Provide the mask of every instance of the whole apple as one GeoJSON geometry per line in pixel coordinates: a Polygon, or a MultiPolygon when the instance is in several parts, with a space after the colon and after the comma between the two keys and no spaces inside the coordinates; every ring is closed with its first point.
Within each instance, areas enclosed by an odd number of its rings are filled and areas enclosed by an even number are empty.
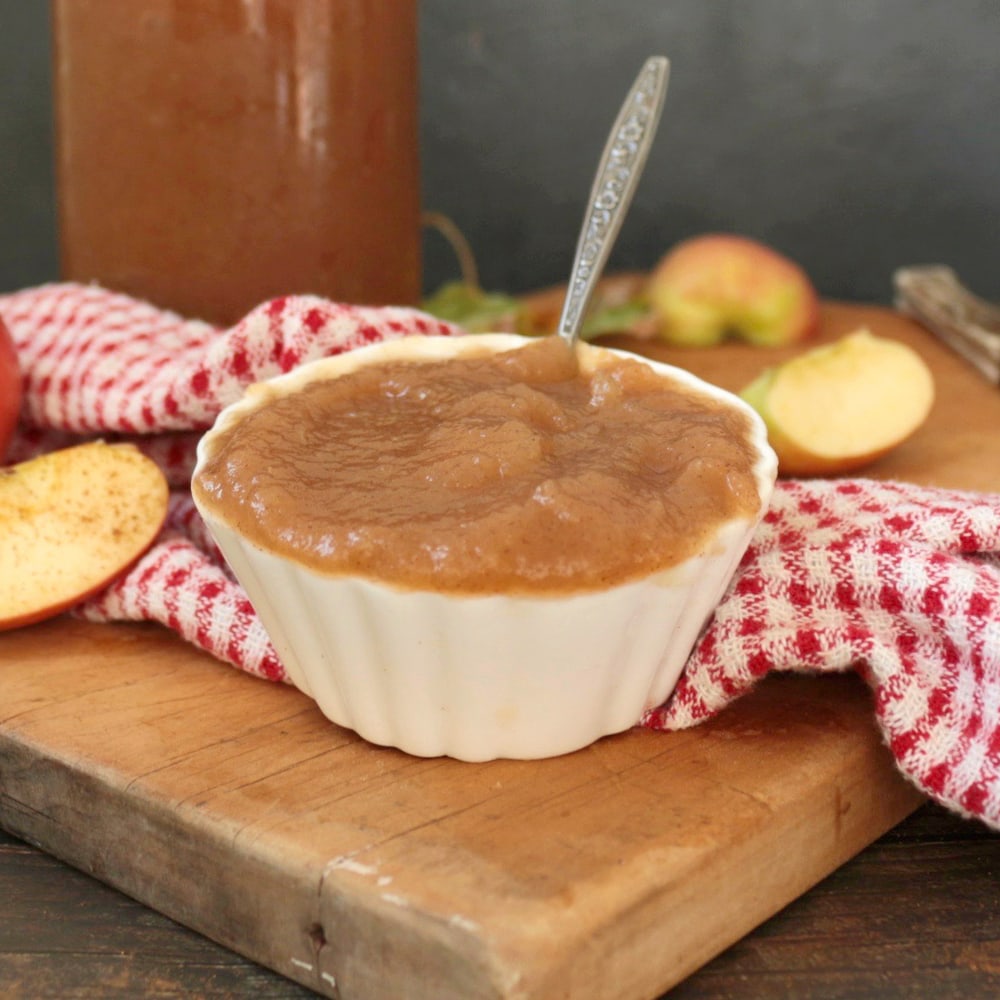
{"type": "Polygon", "coordinates": [[[809,278],[796,263],[766,245],[746,237],[730,234],[706,234],[679,243],[662,258],[650,277],[648,296],[659,336],[670,344],[697,347],[712,346],[731,336],[759,346],[776,347],[798,342],[817,332],[819,320],[819,298],[809,278]]]}
{"type": "Polygon", "coordinates": [[[22,382],[13,340],[1,317],[0,320],[0,463],[4,458],[15,427],[18,421],[22,395],[22,382]]]}

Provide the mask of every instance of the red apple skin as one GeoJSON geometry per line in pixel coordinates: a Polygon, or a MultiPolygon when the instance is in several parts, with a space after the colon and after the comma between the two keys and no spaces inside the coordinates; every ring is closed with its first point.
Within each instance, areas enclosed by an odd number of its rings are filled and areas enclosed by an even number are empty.
{"type": "Polygon", "coordinates": [[[13,340],[1,317],[0,320],[0,465],[6,456],[8,446],[19,417],[22,395],[22,382],[13,340]]]}
{"type": "Polygon", "coordinates": [[[796,263],[759,241],[733,234],[715,233],[695,237],[678,244],[663,257],[651,275],[648,292],[661,337],[671,343],[685,346],[712,346],[731,336],[762,347],[786,346],[808,339],[819,330],[820,300],[806,272],[796,263]]]}

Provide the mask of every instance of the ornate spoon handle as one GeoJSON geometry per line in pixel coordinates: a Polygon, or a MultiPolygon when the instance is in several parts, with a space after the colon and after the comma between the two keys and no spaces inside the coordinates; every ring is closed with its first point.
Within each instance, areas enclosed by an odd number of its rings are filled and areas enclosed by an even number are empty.
{"type": "Polygon", "coordinates": [[[650,150],[664,102],[669,74],[669,60],[657,55],[648,59],[642,68],[613,125],[596,173],[578,242],[567,292],[557,331],[570,344],[575,342],[588,304],[622,224],[650,150]]]}

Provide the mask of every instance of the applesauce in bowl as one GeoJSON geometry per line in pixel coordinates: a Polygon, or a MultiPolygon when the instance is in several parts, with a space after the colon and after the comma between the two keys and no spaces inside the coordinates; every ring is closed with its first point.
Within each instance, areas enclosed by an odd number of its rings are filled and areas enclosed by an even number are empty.
{"type": "Polygon", "coordinates": [[[679,370],[617,351],[581,344],[573,350],[557,337],[476,336],[404,338],[310,364],[250,390],[243,400],[224,411],[202,442],[193,484],[195,502],[259,614],[293,682],[316,700],[325,715],[372,741],[426,756],[445,754],[467,760],[552,756],[629,727],[668,696],[704,623],[718,602],[769,500],[777,467],[759,418],[740,400],[679,370]]]}

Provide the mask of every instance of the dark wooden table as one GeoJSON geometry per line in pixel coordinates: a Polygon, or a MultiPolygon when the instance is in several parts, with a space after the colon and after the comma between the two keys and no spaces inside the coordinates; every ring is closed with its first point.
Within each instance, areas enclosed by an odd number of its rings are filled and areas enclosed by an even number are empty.
{"type": "MultiPolygon", "coordinates": [[[[881,998],[967,999],[1000,997],[1000,837],[978,823],[964,821],[929,805],[669,993],[672,1000],[704,998],[881,998]]],[[[0,998],[49,998],[224,997],[299,998],[315,994],[238,956],[6,834],[0,833],[0,998]]]]}

